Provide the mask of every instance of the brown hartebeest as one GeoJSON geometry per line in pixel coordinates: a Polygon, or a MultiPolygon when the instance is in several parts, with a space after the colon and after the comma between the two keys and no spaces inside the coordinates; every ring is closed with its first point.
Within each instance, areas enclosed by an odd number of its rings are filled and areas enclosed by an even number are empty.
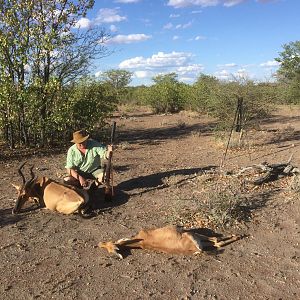
{"type": "Polygon", "coordinates": [[[214,249],[220,248],[241,238],[242,237],[233,235],[219,239],[216,237],[209,237],[195,232],[191,230],[186,230],[176,226],[168,226],[166,227],[149,230],[142,230],[135,236],[129,239],[121,239],[116,242],[101,242],[97,245],[101,248],[105,248],[110,253],[116,254],[119,258],[123,258],[122,250],[138,248],[143,249],[154,250],[170,254],[179,254],[188,255],[201,253],[205,248],[214,249]]]}
{"type": "Polygon", "coordinates": [[[47,177],[35,177],[33,170],[33,165],[30,169],[31,177],[27,182],[24,175],[22,169],[26,162],[25,162],[17,169],[23,181],[22,185],[12,185],[18,190],[18,197],[15,206],[12,211],[13,215],[19,213],[24,204],[31,199],[38,199],[39,205],[53,211],[56,211],[65,214],[71,214],[77,211],[82,216],[83,211],[89,200],[88,192],[74,187],[61,184],[47,177]]]}

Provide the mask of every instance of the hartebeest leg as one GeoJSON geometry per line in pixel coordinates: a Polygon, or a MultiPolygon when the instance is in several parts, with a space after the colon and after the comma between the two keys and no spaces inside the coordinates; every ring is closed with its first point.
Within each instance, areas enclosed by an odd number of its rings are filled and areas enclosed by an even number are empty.
{"type": "Polygon", "coordinates": [[[242,238],[242,236],[232,235],[231,236],[225,237],[218,241],[215,245],[215,247],[219,248],[230,244],[231,243],[238,240],[242,238]]]}

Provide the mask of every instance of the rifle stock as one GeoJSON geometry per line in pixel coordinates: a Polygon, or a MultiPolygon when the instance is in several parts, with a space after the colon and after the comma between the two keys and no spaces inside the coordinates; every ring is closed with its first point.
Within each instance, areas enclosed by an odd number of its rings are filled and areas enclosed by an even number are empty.
{"type": "MultiPolygon", "coordinates": [[[[112,179],[113,174],[112,173],[112,160],[113,152],[111,151],[108,158],[105,171],[105,177],[104,184],[105,182],[104,193],[105,193],[104,198],[107,201],[111,201],[114,195],[114,193],[112,179]]],[[[116,128],[116,124],[115,120],[112,124],[111,135],[111,140],[110,142],[113,147],[114,141],[116,128]]]]}

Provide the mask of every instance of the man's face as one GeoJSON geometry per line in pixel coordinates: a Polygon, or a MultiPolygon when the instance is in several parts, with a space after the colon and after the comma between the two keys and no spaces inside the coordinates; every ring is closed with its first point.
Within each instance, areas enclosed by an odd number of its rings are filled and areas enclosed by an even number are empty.
{"type": "Polygon", "coordinates": [[[86,149],[87,141],[87,140],[81,143],[78,143],[76,144],[78,149],[86,149]]]}

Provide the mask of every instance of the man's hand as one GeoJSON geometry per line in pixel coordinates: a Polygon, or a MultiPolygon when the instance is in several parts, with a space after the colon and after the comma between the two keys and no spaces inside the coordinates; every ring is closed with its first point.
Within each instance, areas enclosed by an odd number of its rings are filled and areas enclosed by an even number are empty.
{"type": "Polygon", "coordinates": [[[110,155],[110,154],[113,150],[113,145],[109,144],[108,146],[107,144],[107,155],[106,153],[107,159],[110,155]]]}
{"type": "Polygon", "coordinates": [[[80,183],[80,184],[82,187],[86,187],[87,186],[87,182],[86,179],[79,175],[78,179],[80,183]]]}

